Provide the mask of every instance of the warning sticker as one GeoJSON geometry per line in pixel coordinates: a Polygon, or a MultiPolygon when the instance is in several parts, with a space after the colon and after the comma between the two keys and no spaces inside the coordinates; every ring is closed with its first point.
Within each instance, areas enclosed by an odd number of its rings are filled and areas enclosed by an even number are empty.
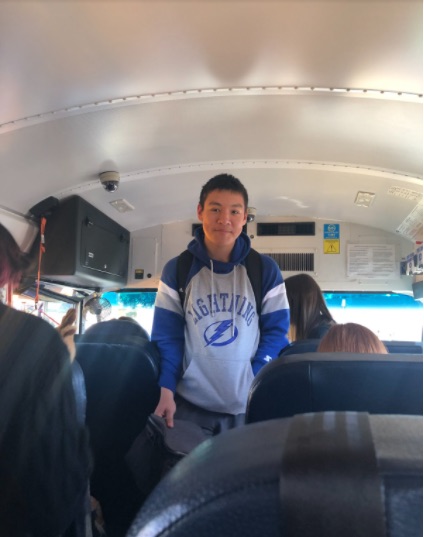
{"type": "Polygon", "coordinates": [[[340,239],[340,224],[336,224],[332,223],[333,224],[324,224],[323,229],[323,238],[326,239],[340,239]]]}
{"type": "Polygon", "coordinates": [[[340,254],[340,240],[338,239],[324,239],[323,244],[323,250],[324,254],[340,254]]]}
{"type": "Polygon", "coordinates": [[[381,279],[394,278],[398,277],[395,250],[395,245],[391,244],[374,244],[370,245],[364,244],[347,244],[348,266],[347,275],[350,277],[359,277],[362,279],[381,279]]]}

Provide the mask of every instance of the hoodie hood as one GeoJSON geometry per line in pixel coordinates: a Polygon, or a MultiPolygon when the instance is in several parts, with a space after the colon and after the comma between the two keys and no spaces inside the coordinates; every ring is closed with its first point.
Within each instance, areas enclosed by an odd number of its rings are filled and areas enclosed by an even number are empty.
{"type": "MultiPolygon", "coordinates": [[[[213,270],[217,273],[230,273],[235,266],[243,262],[250,250],[251,246],[249,237],[243,231],[235,242],[233,249],[231,253],[231,257],[229,262],[225,262],[213,260],[213,270]]],[[[202,227],[200,227],[195,230],[194,238],[188,245],[188,250],[203,264],[210,268],[211,264],[211,259],[206,250],[204,242],[204,232],[202,227]]]]}

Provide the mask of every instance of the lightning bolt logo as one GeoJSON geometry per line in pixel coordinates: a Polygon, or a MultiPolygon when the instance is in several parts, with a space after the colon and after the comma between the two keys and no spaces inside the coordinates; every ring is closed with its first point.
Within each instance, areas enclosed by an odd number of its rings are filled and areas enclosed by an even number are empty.
{"type": "Polygon", "coordinates": [[[233,324],[233,320],[227,320],[214,323],[207,328],[204,333],[204,338],[206,342],[206,346],[212,345],[213,346],[224,346],[229,344],[237,338],[238,332],[237,327],[235,327],[234,334],[233,336],[231,332],[231,328],[233,324]],[[230,335],[227,339],[223,339],[226,335],[230,335]]]}

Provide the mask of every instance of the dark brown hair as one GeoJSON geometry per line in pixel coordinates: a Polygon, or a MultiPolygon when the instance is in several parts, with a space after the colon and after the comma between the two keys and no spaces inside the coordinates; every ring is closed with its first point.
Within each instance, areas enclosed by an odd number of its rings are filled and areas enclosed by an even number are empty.
{"type": "Polygon", "coordinates": [[[294,329],[294,340],[301,340],[310,338],[311,332],[323,323],[331,324],[335,322],[326,304],[320,288],[314,279],[307,274],[302,273],[294,276],[288,277],[285,281],[287,295],[290,311],[290,321],[291,325],[294,329]]]}
{"type": "Polygon", "coordinates": [[[31,265],[31,256],[21,251],[21,250],[11,234],[4,226],[0,224],[0,288],[10,283],[14,286],[19,282],[22,275],[31,265]]]}
{"type": "Polygon", "coordinates": [[[348,323],[344,324],[338,324],[333,326],[322,339],[317,350],[319,352],[341,352],[368,353],[387,354],[387,350],[382,341],[378,338],[376,334],[366,327],[362,325],[354,323],[348,323]]]}

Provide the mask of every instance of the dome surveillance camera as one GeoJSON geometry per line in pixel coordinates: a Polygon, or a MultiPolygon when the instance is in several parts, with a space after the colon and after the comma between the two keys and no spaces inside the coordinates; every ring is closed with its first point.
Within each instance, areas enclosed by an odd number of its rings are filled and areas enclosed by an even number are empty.
{"type": "Polygon", "coordinates": [[[250,223],[254,221],[256,216],[256,208],[252,207],[248,207],[247,210],[247,223],[250,223]]]}
{"type": "Polygon", "coordinates": [[[108,192],[114,192],[118,189],[120,180],[120,176],[118,172],[112,171],[107,171],[99,174],[100,181],[104,189],[108,192]]]}

